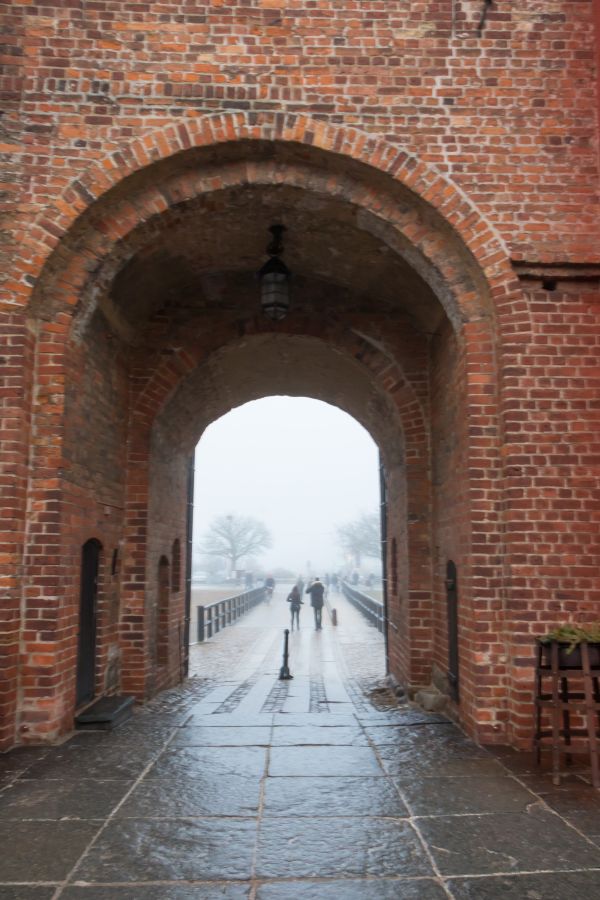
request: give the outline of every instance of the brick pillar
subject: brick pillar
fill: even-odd
[[[24,540],[28,466],[28,449],[30,430],[30,412],[33,342],[24,315],[6,312],[0,314],[1,356],[1,376],[0,439],[3,447],[0,462],[0,529],[2,533],[2,549],[0,557],[0,682],[0,751],[9,748],[15,741],[18,681],[19,641],[21,622],[21,598],[22,594],[21,573]]]

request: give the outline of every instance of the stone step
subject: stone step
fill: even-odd
[[[115,696],[102,697],[75,717],[75,728],[80,729],[107,730],[114,729],[129,719],[133,713],[134,697],[129,695],[113,695]]]

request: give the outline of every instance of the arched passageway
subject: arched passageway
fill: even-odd
[[[53,621],[54,637],[42,671],[22,681],[16,723],[20,736],[52,735],[71,726],[74,704],[74,666],[77,626],[78,550],[91,529],[113,557],[98,589],[106,614],[96,674],[96,694],[119,687],[143,700],[182,677],[177,645],[185,612],[183,592],[173,593],[165,575],[156,576],[163,558],[173,571],[173,547],[185,547],[189,457],[204,427],[238,403],[275,393],[312,396],[347,410],[369,430],[381,449],[386,474],[389,512],[390,664],[396,679],[411,687],[446,679],[448,654],[445,576],[447,560],[455,561],[461,573],[458,643],[461,679],[459,716],[472,733],[509,738],[510,693],[497,690],[506,677],[502,599],[499,409],[495,375],[502,314],[518,315],[511,277],[499,242],[464,198],[438,176],[383,145],[362,145],[357,135],[298,126],[292,135],[280,120],[251,131],[238,117],[227,132],[206,131],[169,150],[171,135],[157,136],[148,165],[142,153],[129,176],[111,186],[112,164],[69,187],[55,230],[79,213],[57,242],[36,282],[29,309],[32,330],[32,463],[26,487],[32,522],[23,542],[26,594],[31,610],[44,597],[44,620]],[[277,220],[287,225],[285,261],[293,273],[292,307],[286,320],[274,323],[260,316],[255,273],[263,262],[267,228]],[[37,679],[59,669],[57,687],[40,705]],[[56,525],[50,532],[36,526],[54,508]],[[44,588],[49,555],[53,554],[53,591]]]

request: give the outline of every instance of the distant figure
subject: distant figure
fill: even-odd
[[[264,583],[266,589],[267,595],[267,599],[268,597],[269,601],[273,594],[275,585],[275,581],[274,576],[270,575],[265,578]]]
[[[245,585],[247,590],[249,590],[253,588],[254,582],[254,578],[253,573],[249,572],[247,572],[245,576]]]
[[[352,575],[352,584],[355,586],[359,584],[359,576],[358,572],[355,571]]]
[[[311,595],[311,605],[314,611],[315,625],[315,630],[321,630],[322,626],[322,610],[324,603],[324,599],[325,587],[318,577],[316,577],[306,590],[306,593]]]
[[[297,580],[296,581],[296,586],[300,595],[301,597],[304,591],[304,582],[302,578],[302,576],[298,576]]]
[[[338,576],[335,572],[331,577],[331,584],[334,591],[337,592],[338,590]]]
[[[297,585],[294,585],[286,600],[291,604],[291,630],[293,633],[294,627],[294,618],[296,621],[297,628],[299,631],[299,619],[300,607],[303,603],[300,592]]]

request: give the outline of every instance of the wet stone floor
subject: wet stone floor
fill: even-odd
[[[417,900],[506,898],[560,900],[600,896],[600,798],[582,776],[571,775],[556,788],[545,770],[537,770],[529,756],[500,748],[489,751],[477,746],[447,719],[411,707],[373,706],[364,690],[383,672],[383,639],[338,595],[331,598],[339,613],[339,627],[333,628],[326,614],[322,632],[313,630],[309,608],[303,608],[301,630],[291,635],[291,682],[278,682],[282,630],[288,624],[284,587],[272,599],[192,653],[192,679],[137,711],[134,718],[113,733],[79,732],[53,748],[22,748],[0,757],[0,900],[213,900]]]

